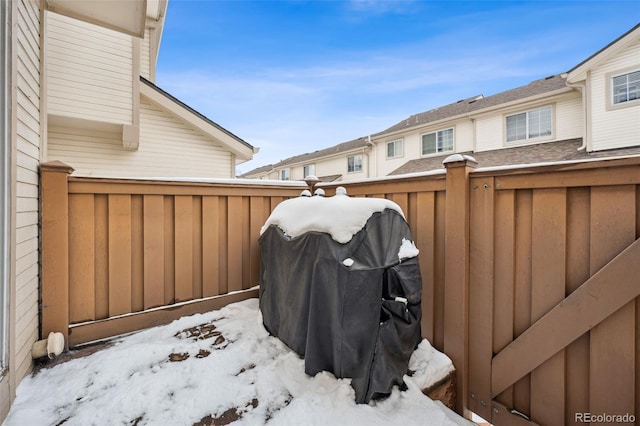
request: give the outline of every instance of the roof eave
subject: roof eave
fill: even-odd
[[[223,128],[210,121],[181,102],[160,89],[152,83],[145,80],[141,79],[145,84],[140,84],[140,94],[185,121],[212,138],[236,155],[238,160],[248,161],[253,158],[254,147],[239,138]]]
[[[409,131],[414,132],[421,129],[456,121],[467,118],[472,118],[492,112],[496,110],[507,109],[519,104],[525,104],[534,102],[541,99],[553,97],[576,90],[577,89],[567,86],[555,90],[528,97],[515,100],[461,114],[425,123],[423,123],[391,132],[382,132],[371,136],[372,142],[376,143],[391,136],[399,136]]]
[[[627,32],[573,68],[566,73],[566,78],[567,82],[572,83],[578,82],[586,79],[587,73],[590,70],[604,62],[621,50],[625,48],[640,38],[640,23]]]

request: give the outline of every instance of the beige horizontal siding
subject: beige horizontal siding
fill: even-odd
[[[637,41],[600,66],[591,71],[591,87],[592,141],[593,149],[597,151],[627,146],[635,146],[640,145],[640,104],[614,109],[609,109],[608,105],[611,101],[607,82],[612,74],[624,73],[640,69],[640,41]]]
[[[62,127],[50,127],[48,138],[48,160],[60,160],[74,167],[76,175],[97,176],[158,177],[213,177],[230,178],[233,171],[231,154],[208,137],[190,128],[187,124],[165,112],[143,98],[141,102],[140,133],[140,142],[138,151],[125,151],[122,145],[121,133]]]
[[[120,33],[53,13],[47,11],[47,24],[48,112],[57,115],[122,124],[132,124],[133,118],[133,42],[131,37]]]
[[[16,216],[15,229],[16,241],[14,249],[16,256],[16,262],[13,269],[16,275],[16,288],[12,302],[15,307],[15,323],[10,326],[14,328],[15,337],[13,350],[14,358],[13,373],[17,383],[30,371],[32,364],[30,353],[32,344],[38,337],[38,286],[39,282],[38,199],[38,169],[40,154],[40,28],[38,2],[22,0],[16,4],[13,26],[16,43],[15,59],[16,79],[15,83],[16,103],[14,112],[16,131],[17,159],[16,180]]]

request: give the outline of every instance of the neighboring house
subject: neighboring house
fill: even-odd
[[[486,97],[479,95],[414,115],[368,138],[359,138],[364,173],[360,175],[343,173],[335,179],[346,180],[432,170],[442,167],[442,160],[452,153],[468,153],[474,155],[481,166],[517,164],[635,154],[640,154],[640,25],[638,25],[568,72],[560,75],[552,75],[517,88]],[[318,171],[323,164],[346,164],[353,152],[339,153],[334,147],[290,158],[274,165],[257,169],[242,175],[251,178],[302,179],[300,167],[313,163]],[[314,173],[321,176],[325,171]]]
[[[145,28],[145,38],[141,39],[49,11],[45,11],[45,62],[48,66],[46,80],[47,125],[48,129],[44,159],[64,161],[75,169],[75,175],[146,177],[185,177],[234,178],[236,165],[252,158],[254,148],[237,136],[221,127],[162,90],[154,84],[157,55],[167,2],[163,1],[155,8],[152,15],[148,13]]]
[[[362,137],[357,139],[339,144],[329,148],[288,158],[273,165],[266,165],[241,175],[242,178],[274,180],[302,180],[309,175],[314,175],[322,181],[348,180],[361,179],[372,176],[369,167],[371,163],[369,158],[373,145],[368,138]]]
[[[79,174],[131,176],[186,176],[233,177],[236,163],[251,159],[254,149],[248,144],[155,86],[155,67],[167,0],[93,1],[61,0],[0,0],[0,128],[2,141],[0,152],[0,391],[0,422],[4,419],[14,398],[17,383],[32,370],[31,347],[39,337],[40,245],[39,168],[41,161],[60,160],[75,168]]]

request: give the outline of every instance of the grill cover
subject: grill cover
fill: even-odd
[[[326,232],[307,232],[292,238],[284,233],[280,227],[272,224],[264,227],[259,240],[261,255],[260,286],[260,307],[266,329],[305,359],[305,373],[312,375],[325,370],[340,378],[350,378],[358,403],[367,403],[371,399],[389,394],[393,386],[403,384],[403,375],[407,373],[409,357],[421,340],[420,322],[421,314],[421,279],[417,257],[399,260],[399,251],[404,239],[412,241],[409,227],[402,214],[393,209],[387,208],[371,215],[364,226],[347,243],[338,243]]]

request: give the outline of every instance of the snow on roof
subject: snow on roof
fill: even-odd
[[[288,236],[294,238],[308,232],[318,232],[330,234],[335,241],[343,244],[349,242],[356,233],[362,229],[373,213],[389,209],[395,210],[404,217],[402,210],[397,204],[390,200],[377,198],[355,198],[347,196],[344,188],[340,187],[336,191],[336,195],[332,197],[325,197],[317,195],[311,197],[306,196],[285,200],[274,209],[261,230],[261,235],[271,225],[276,225]]]

